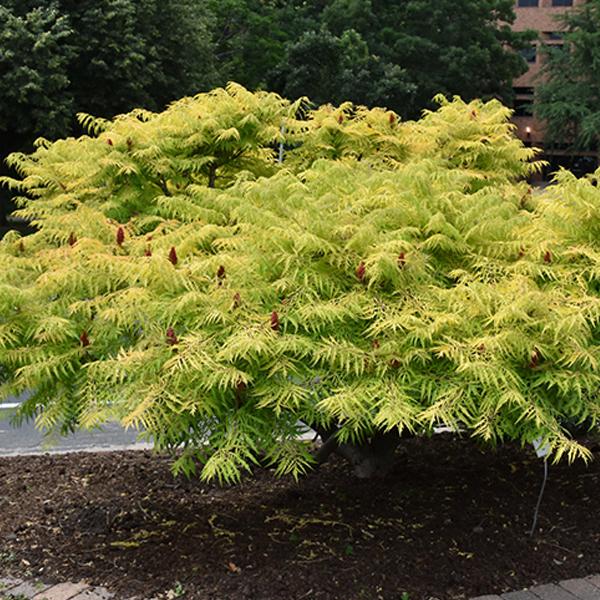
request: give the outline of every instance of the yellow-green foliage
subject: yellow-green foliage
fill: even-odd
[[[541,436],[558,458],[587,455],[563,430],[564,422],[598,418],[598,357],[597,234],[600,191],[563,174],[557,187],[538,199],[521,179],[540,165],[528,162],[535,154],[512,136],[507,110],[498,103],[447,101],[417,122],[401,123],[390,112],[347,105],[309,110],[270,94],[253,94],[233,85],[176,103],[158,116],[138,111],[110,122],[87,121],[99,136],[41,144],[33,156],[11,156],[22,177],[4,182],[23,192],[20,214],[34,222],[40,231],[24,238],[10,232],[0,244],[0,367],[6,381],[0,393],[34,390],[21,412],[50,428],[92,427],[112,417],[146,428],[159,447],[184,447],[175,469],[190,472],[199,458],[203,477],[233,482],[264,452],[282,473],[301,474],[312,462],[305,445],[296,439],[297,423],[339,424],[341,440],[360,440],[379,430],[429,431],[438,423],[454,424],[491,443],[506,438],[529,442]],[[285,141],[285,161],[278,163],[278,142]],[[577,220],[585,216],[587,228],[579,230]]]

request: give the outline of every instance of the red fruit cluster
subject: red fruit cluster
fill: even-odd
[[[125,231],[123,227],[119,227],[117,230],[116,237],[116,241],[117,245],[122,246],[125,240]]]
[[[112,139],[108,138],[107,140],[107,144],[110,146],[113,146],[113,142]]]
[[[178,258],[177,253],[175,247],[171,247],[168,258],[170,262],[174,265],[177,265],[178,261]]]
[[[218,279],[222,280],[225,276],[225,267],[222,265],[220,265],[218,269],[216,274]]]
[[[179,340],[178,339],[173,328],[169,327],[167,330],[166,334],[166,338],[167,344],[168,344],[172,346],[177,345]]]
[[[356,275],[357,279],[361,282],[363,282],[365,278],[366,270],[365,264],[362,260],[357,267],[356,270]]]
[[[337,120],[339,124],[342,124],[344,120],[344,118],[343,114],[341,114],[339,115]]]
[[[144,254],[147,257],[151,257],[152,255],[152,251],[150,247],[147,247]]]
[[[239,293],[240,292],[236,292],[233,297],[233,308],[235,309],[240,307],[241,305],[241,297]]]
[[[404,252],[400,252],[400,253],[398,256],[397,263],[399,268],[403,268],[406,263],[405,257],[405,253]]]
[[[77,239],[76,235],[72,232],[71,232],[68,239],[68,242],[70,246],[74,246],[76,244],[77,240]]]
[[[552,261],[552,255],[550,251],[549,250],[545,252],[544,257],[544,262],[547,263],[551,263]]]
[[[271,314],[270,323],[271,329],[274,331],[279,331],[280,325],[278,313],[274,310]]]
[[[90,345],[90,341],[88,335],[86,331],[83,331],[80,336],[79,339],[82,347],[86,347]]]
[[[396,121],[396,118],[394,114],[395,113],[390,113],[389,116],[389,124],[393,126]]]

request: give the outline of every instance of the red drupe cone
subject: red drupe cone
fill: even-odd
[[[280,325],[278,313],[274,310],[271,314],[270,323],[271,329],[274,331],[279,331]]]
[[[173,265],[177,265],[178,261],[178,258],[177,253],[175,247],[171,247],[168,258],[169,258],[169,260]]]
[[[406,263],[405,257],[405,253],[404,252],[400,252],[398,256],[397,263],[399,268],[403,268]]]
[[[123,227],[119,227],[116,234],[116,241],[117,245],[122,246],[125,240],[125,231]]]
[[[239,293],[240,292],[236,292],[233,297],[233,303],[232,308],[235,309],[240,307],[241,305],[241,297]]]
[[[166,334],[166,338],[167,344],[173,346],[177,344],[178,344],[178,339],[173,328],[169,327],[167,330]]]
[[[79,339],[82,347],[86,347],[90,345],[90,341],[88,335],[86,331],[83,331],[81,334]]]
[[[360,282],[363,282],[365,278],[366,269],[365,265],[363,261],[362,260],[356,269],[356,276]]]
[[[547,263],[551,263],[552,261],[552,255],[550,251],[549,250],[545,252],[544,257],[544,262]]]
[[[77,239],[76,235],[72,232],[71,231],[69,238],[68,237],[68,242],[70,246],[74,246],[76,244],[77,240]]]

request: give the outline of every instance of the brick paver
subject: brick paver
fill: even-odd
[[[17,579],[10,577],[0,577],[0,591],[6,591],[11,589],[22,583],[22,580]]]
[[[480,596],[470,600],[600,600],[600,574],[579,579],[571,579],[562,581],[557,584],[548,584],[532,587],[534,588],[519,591],[509,592],[499,595],[490,595]]]
[[[30,581],[25,581],[7,591],[5,593],[8,598],[15,597],[25,598],[30,599],[49,588],[50,586],[40,582]]]
[[[115,598],[114,594],[113,594],[104,588],[98,587],[85,590],[76,596],[71,600],[110,600]]]
[[[600,589],[600,575],[592,575],[594,576],[589,576],[585,578],[585,581],[589,582],[591,584]]]
[[[520,591],[510,592],[501,595],[502,600],[539,600],[539,597],[527,590],[522,590]]]
[[[51,587],[41,593],[34,596],[32,600],[71,600],[80,593],[89,588],[88,585],[81,583],[62,583]]]
[[[547,584],[545,585],[537,586],[529,590],[542,600],[576,600],[578,598],[565,589],[555,584]]]
[[[25,582],[19,579],[8,577],[0,578],[0,600],[9,600],[17,596],[35,600],[119,600],[115,595],[104,588],[98,587],[91,587],[84,583],[66,583],[50,586],[33,581]],[[509,592],[498,595],[491,594],[479,596],[470,600],[600,600],[600,575],[594,575],[579,579],[571,579],[562,581],[557,584],[549,584],[537,586],[527,590]]]
[[[585,579],[568,579],[570,580],[561,581],[559,585],[571,593],[580,600],[600,600],[600,589],[593,585],[592,583]]]

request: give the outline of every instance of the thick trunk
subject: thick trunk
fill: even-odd
[[[386,433],[377,433],[368,440],[361,444],[339,443],[336,437],[336,429],[325,430],[316,428],[323,442],[315,457],[319,464],[324,463],[333,452],[345,458],[351,465],[356,476],[360,478],[370,478],[376,476],[384,476],[393,467],[395,451],[400,439],[399,434],[394,431]]]

